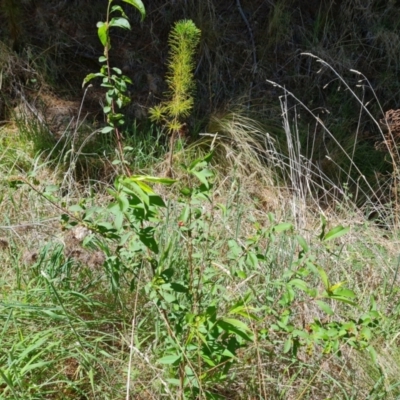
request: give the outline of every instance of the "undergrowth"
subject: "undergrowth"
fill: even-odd
[[[68,58],[68,29],[63,33],[47,24],[43,16],[49,11],[33,3],[8,0],[1,5],[8,16],[14,54],[2,43],[0,60],[6,88],[0,106],[2,120],[0,144],[0,397],[6,399],[159,399],[396,399],[400,397],[398,335],[399,330],[398,179],[398,154],[393,136],[390,146],[378,120],[386,106],[377,100],[386,91],[397,92],[392,67],[397,65],[394,6],[372,2],[355,14],[351,2],[301,5],[294,10],[288,2],[252,2],[258,13],[248,19],[247,2],[236,1],[236,9],[212,2],[186,2],[178,12],[154,0],[147,15],[171,24],[176,15],[192,19],[202,32],[195,113],[187,118],[188,129],[198,126],[199,138],[179,141],[173,153],[164,134],[146,121],[133,122],[120,111],[132,88],[144,75],[148,84],[145,107],[154,105],[161,90],[148,59],[138,57],[137,48],[126,46],[129,60],[118,60],[122,67],[111,69],[108,23],[127,28],[133,15],[118,6],[113,11],[122,18],[99,24],[98,34],[104,49],[99,73],[108,95],[103,109],[107,120],[87,118],[85,106],[93,88],[88,89],[78,103],[62,103],[54,115],[49,106],[55,99],[48,82],[60,82],[61,71],[53,72],[54,57]],[[39,46],[17,52],[32,27],[19,27],[17,15],[22,16],[30,6],[34,11]],[[369,73],[381,66],[379,55],[383,48],[387,54],[381,86],[390,81],[390,88],[374,87],[359,70]],[[163,54],[163,26],[146,31],[146,22],[140,26],[146,42]],[[280,72],[289,61],[284,53],[294,43],[320,55],[291,53],[291,72],[281,79]],[[65,64],[65,79],[73,88],[75,77]],[[87,61],[91,56],[79,46],[73,51]],[[368,21],[368,32],[360,32],[356,20]],[[40,47],[52,39],[54,44],[42,54]],[[175,179],[165,178],[173,162]],[[245,26],[246,39],[233,25]],[[66,3],[53,7],[71,13]],[[375,61],[369,63],[364,51],[373,53]],[[245,52],[233,49],[232,42],[244,46]],[[92,6],[89,20],[98,16]],[[77,111],[71,118],[69,105]]]
[[[114,188],[108,187],[108,200],[101,194],[62,197],[58,187],[49,187],[48,176],[16,177],[8,180],[8,195],[2,198],[2,207],[13,205],[17,212],[5,222],[1,256],[7,272],[2,281],[2,361],[3,397],[8,398],[120,398],[166,397],[171,398],[333,398],[397,398],[396,352],[388,353],[387,344],[397,340],[397,292],[396,251],[385,238],[385,234],[367,223],[354,223],[354,218],[328,214],[337,221],[332,226],[323,216],[318,224],[312,210],[306,211],[308,225],[296,229],[297,220],[290,210],[290,198],[285,196],[286,210],[278,220],[262,203],[256,202],[239,170],[222,179],[215,179],[215,169],[208,166],[211,156],[191,163],[180,174],[178,182],[160,178],[141,177],[119,178]],[[145,182],[174,185],[172,189],[159,188],[161,199]],[[56,226],[61,211],[63,224]]]

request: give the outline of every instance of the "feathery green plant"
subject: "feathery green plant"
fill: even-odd
[[[165,124],[168,132],[171,136],[168,174],[171,175],[172,169],[173,148],[177,133],[181,130],[184,125],[183,120],[189,116],[194,104],[193,93],[195,88],[194,77],[194,53],[199,42],[200,38],[201,32],[191,20],[183,20],[177,22],[174,27],[169,36],[170,51],[168,65],[168,71],[166,79],[169,89],[166,94],[168,99],[162,102],[158,105],[150,109],[150,120]]]

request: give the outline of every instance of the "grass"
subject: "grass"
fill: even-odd
[[[203,389],[220,398],[283,398],[288,399],[347,398],[352,399],[397,398],[400,394],[398,386],[398,353],[390,350],[398,340],[397,282],[398,278],[397,230],[381,230],[364,218],[351,201],[328,189],[329,179],[318,191],[324,191],[330,207],[322,210],[319,199],[311,196],[316,192],[304,184],[303,176],[308,174],[306,165],[300,167],[295,142],[287,156],[271,148],[261,146],[269,137],[259,124],[235,112],[210,122],[210,133],[219,132],[201,140],[197,145],[175,156],[189,162],[200,149],[214,146],[218,159],[213,169],[217,175],[210,201],[201,205],[205,226],[196,230],[202,239],[192,241],[190,250],[204,266],[204,274],[210,274],[212,291],[202,301],[220,300],[221,313],[227,313],[231,301],[252,292],[259,319],[248,323],[258,340],[241,350],[228,376],[218,383],[205,385]],[[171,383],[171,367],[158,363],[167,349],[164,314],[148,296],[146,287],[151,280],[151,267],[144,265],[139,273],[127,270],[118,292],[113,294],[110,287],[110,271],[105,263],[94,263],[96,251],[85,248],[57,223],[60,212],[42,196],[23,185],[10,185],[9,176],[17,173],[27,179],[34,172],[34,184],[42,193],[49,184],[62,184],[63,180],[50,166],[30,157],[28,147],[21,156],[9,143],[3,149],[0,164],[3,170],[2,193],[2,250],[0,254],[2,267],[1,300],[1,357],[2,397],[34,399],[92,398],[111,399],[125,397],[128,386],[129,398],[176,398],[180,393]],[[324,354],[320,346],[300,351],[296,357],[283,351],[284,339],[279,332],[270,331],[268,340],[263,339],[273,318],[264,316],[262,311],[269,298],[279,298],[282,290],[272,284],[290,270],[298,255],[296,234],[301,234],[310,246],[309,252],[327,272],[332,282],[344,281],[357,295],[358,309],[336,304],[334,310],[340,318],[357,319],[375,304],[379,314],[380,326],[372,342],[378,356],[375,363],[365,351],[356,351],[342,342],[339,353]],[[177,202],[179,195],[174,188],[160,191],[169,203],[165,218],[157,224],[158,239],[163,253],[170,246],[168,264],[183,267],[188,261],[188,244],[179,229],[184,204]],[[266,253],[266,259],[253,264],[235,251],[234,242],[241,246],[257,235],[258,227],[269,228],[280,222],[294,222],[295,232],[259,238],[257,250]],[[313,303],[300,301],[293,306],[292,324],[300,327],[323,319],[321,312]],[[320,212],[329,220],[328,229],[340,224],[351,227],[351,233],[327,245],[316,238],[321,229]],[[62,207],[76,203],[91,192],[83,185],[71,186],[72,178],[67,185],[69,195],[58,198],[64,187],[52,194]],[[137,167],[154,163],[144,143],[132,141],[133,153],[143,155],[143,161],[133,159]],[[104,182],[87,200],[94,204],[106,204],[108,183]],[[280,188],[274,184],[288,167],[290,185]],[[190,178],[176,167],[181,182],[190,182]],[[134,276],[134,291],[129,290],[129,281]],[[310,284],[319,286],[318,280],[311,278]],[[291,127],[288,120],[285,125],[289,136]],[[16,161],[26,159],[23,169]]]
[[[81,72],[69,57],[84,51],[73,44],[72,27],[62,20],[64,30],[52,29],[45,17],[49,11],[39,0],[34,11],[36,25],[17,26],[15,18],[10,21],[15,40],[35,36],[37,43],[28,54],[11,53],[3,43],[0,47],[3,88],[0,113],[6,122],[0,132],[0,399],[157,399],[161,398],[290,399],[399,399],[399,289],[397,149],[393,146],[379,153],[373,146],[385,138],[378,121],[387,107],[396,107],[398,96],[397,8],[373,2],[354,13],[354,4],[291,7],[290,2],[239,2],[250,25],[255,46],[249,54],[249,33],[240,11],[215,2],[186,2],[182,9],[166,11],[160,0],[148,5],[148,18],[132,43],[127,36],[117,37],[115,57],[119,64],[119,47],[129,47],[133,82],[163,74],[156,68],[165,53],[166,28],[178,17],[192,17],[203,33],[196,77],[198,81],[198,100],[193,120],[209,123],[189,121],[189,131],[200,131],[199,138],[180,143],[174,154],[174,172],[177,182],[172,186],[152,185],[167,205],[136,226],[142,213],[129,204],[120,231],[113,196],[124,206],[123,191],[112,186],[120,171],[112,140],[99,134],[95,124],[77,115],[74,124],[62,125],[57,136],[25,107],[37,105],[35,93],[50,92],[48,83],[70,94],[81,82],[91,58],[83,54]],[[126,158],[135,174],[165,176],[167,148],[165,134],[146,121],[130,122],[125,131]],[[141,110],[157,102],[157,85],[143,93],[137,84],[132,95]],[[336,284],[354,292],[356,306],[321,294]],[[77,16],[72,8],[65,9],[71,20],[93,28],[99,9]],[[146,240],[154,233],[159,252],[146,247],[132,232],[150,228]],[[191,164],[213,150],[212,162],[197,169]],[[24,83],[25,99],[10,95]],[[373,86],[360,72],[346,70],[353,67],[376,79]],[[88,47],[95,49],[96,35],[86,36]],[[76,227],[65,222],[68,212],[71,220],[82,218]],[[16,8],[23,17],[27,3]],[[63,60],[62,68],[54,68],[55,60]],[[16,3],[8,0],[9,15]]]

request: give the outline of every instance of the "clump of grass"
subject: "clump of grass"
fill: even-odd
[[[0,341],[5,352],[2,357],[2,377],[6,386],[2,390],[3,396],[10,398],[23,398],[29,395],[39,398],[60,398],[82,396],[95,397],[104,396],[119,397],[123,391],[124,381],[118,381],[119,368],[123,368],[123,363],[119,363],[113,353],[120,351],[121,341],[115,335],[113,327],[119,325],[118,313],[107,301],[101,300],[101,279],[98,274],[82,270],[74,271],[75,266],[69,261],[64,259],[59,247],[53,248],[47,246],[40,253],[36,262],[27,269],[17,256],[7,263],[13,269],[13,273],[3,291],[8,294],[4,299],[8,305]],[[106,382],[114,382],[108,387],[98,384],[97,377],[100,369]],[[93,290],[93,284],[97,282],[97,290]],[[14,278],[18,276],[22,277],[19,281]]]
[[[316,205],[321,205],[321,200],[330,205],[340,199],[341,208],[347,201],[349,209],[357,210],[357,206],[368,204],[369,207],[375,205],[375,211],[384,219],[384,208],[391,200],[381,196],[385,182],[374,182],[379,174],[376,170],[377,166],[372,167],[372,162],[375,158],[380,160],[386,174],[390,172],[391,167],[396,170],[395,154],[392,155],[392,166],[383,160],[382,156],[375,152],[373,157],[368,158],[368,163],[365,162],[368,152],[362,153],[364,146],[362,134],[357,126],[353,141],[343,140],[342,136],[335,135],[319,114],[309,108],[292,93],[281,87],[285,96],[281,99],[283,122],[286,134],[288,149],[288,174],[291,178],[291,183],[299,195],[313,199]],[[310,54],[305,54],[317,60],[323,67],[334,73],[343,86],[347,88],[360,110],[360,116],[365,115],[378,130],[379,134],[378,138],[385,137],[377,120],[368,108],[368,104],[363,97],[357,95],[352,87],[326,62]],[[312,116],[315,120],[315,132],[305,143],[300,139],[305,136],[301,134],[298,122],[299,116],[305,112]],[[359,81],[369,85],[368,80],[364,77]],[[289,114],[289,104],[294,112]],[[361,75],[357,70],[351,72]],[[280,86],[272,82],[269,82],[276,86]],[[368,170],[369,176],[365,174]],[[323,148],[321,153],[321,143]]]

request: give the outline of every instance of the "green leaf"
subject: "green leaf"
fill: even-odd
[[[231,358],[235,358],[236,357],[235,354],[232,353],[232,352],[225,348],[223,352],[222,353],[223,356]]]
[[[320,214],[321,224],[321,232],[319,236],[318,236],[320,240],[324,240],[323,239],[325,235],[325,231],[327,223],[325,216],[322,214]]]
[[[309,296],[314,298],[318,296],[318,290],[316,288],[313,288],[309,289],[307,293]]]
[[[110,231],[114,231],[114,228],[111,223],[105,221],[103,222],[99,222],[97,225],[98,230],[102,233],[108,232]]]
[[[378,313],[375,311],[369,311],[369,312],[364,314],[360,316],[361,317],[359,319],[361,324],[361,320],[363,325],[368,324],[373,322],[379,318],[379,313]]]
[[[116,67],[114,67],[111,69],[119,75],[121,75],[122,74],[122,70]]]
[[[228,324],[229,324],[241,330],[246,331],[251,331],[246,324],[239,320],[232,318],[228,318],[225,317],[221,318],[221,320]]]
[[[106,23],[102,22],[98,22],[97,24],[98,32],[98,36],[103,46],[106,47],[109,43],[108,26]]]
[[[360,332],[360,335],[365,339],[369,341],[372,337],[372,333],[371,329],[367,327],[363,327]]]
[[[309,334],[308,332],[302,330],[294,329],[292,333],[293,337],[298,337],[302,339],[308,339],[310,335]]]
[[[101,133],[106,134],[112,132],[114,129],[115,128],[111,126],[108,126],[104,127],[101,131]]]
[[[228,313],[231,314],[235,315],[240,315],[246,318],[246,319],[250,319],[258,321],[258,317],[252,313],[250,312],[254,310],[255,309],[251,306],[247,305],[247,303],[251,300],[250,296],[251,296],[250,292],[246,297],[246,298],[240,300],[230,308]]]
[[[127,76],[126,75],[122,75],[119,79],[120,79],[124,82],[130,84],[132,84],[132,80]],[[130,101],[130,98],[128,97],[126,97],[127,101],[131,102]]]
[[[214,151],[212,151],[203,157],[203,161],[207,163],[208,164],[210,163],[212,158],[214,154]]]
[[[334,313],[330,306],[326,303],[320,300],[316,300],[316,302],[320,309],[326,313],[326,314],[330,315],[334,315]]]
[[[74,212],[82,212],[84,211],[84,207],[83,209],[80,205],[73,205],[69,207],[69,211]]]
[[[242,254],[242,250],[235,240],[231,239],[229,240],[228,241],[228,245],[230,250],[231,256],[230,258],[233,259],[239,258]]]
[[[134,182],[125,181],[121,183],[123,183],[124,191],[134,196],[138,199],[144,204],[148,206],[149,204],[149,198],[148,194],[144,191],[142,189],[138,184]]]
[[[40,338],[35,342],[32,344],[22,352],[19,356],[20,359],[24,359],[28,354],[32,352],[38,348],[42,348],[44,346],[42,346],[46,341],[47,343],[49,339],[48,335],[47,335]],[[35,338],[38,337],[36,334]]]
[[[153,194],[154,192],[151,187],[146,184],[146,183],[139,181],[136,182],[136,183],[144,193],[149,194]]]
[[[288,284],[292,286],[294,286],[306,292],[308,291],[308,287],[306,282],[300,279],[295,278],[295,279],[290,280]]]
[[[176,182],[177,182],[177,180],[168,178],[158,177],[154,177],[145,175],[143,176],[137,176],[137,179],[135,175],[135,178],[138,180],[142,180],[153,183],[163,184],[167,185],[171,185]]]
[[[128,18],[121,6],[117,5],[115,5],[111,8],[111,12],[114,12],[119,11],[123,17]]]
[[[238,320],[229,318],[221,318],[217,323],[218,326],[228,333],[234,333],[236,334],[245,340],[249,342],[250,342],[254,341],[251,335],[249,335],[250,331],[246,325],[242,322]]]
[[[333,327],[329,327],[329,328],[326,333],[328,338],[332,338],[330,339],[336,338],[339,334],[339,330]]]
[[[142,21],[144,18],[146,13],[145,12],[145,8],[141,0],[123,0],[124,2],[129,4],[138,9],[142,16]]]
[[[0,375],[4,381],[8,386],[13,393],[14,394],[14,398],[17,398],[17,396],[14,390],[13,385],[14,387],[12,380],[9,379],[8,376],[7,377],[4,373],[0,368]],[[3,394],[5,393],[3,390]]]
[[[128,210],[129,206],[129,201],[125,194],[121,194],[117,199],[118,204],[121,211],[124,212]]]
[[[188,167],[187,169],[190,173],[191,172],[195,169],[196,166],[202,167],[200,166],[205,166],[208,164],[203,161],[203,158],[197,158],[199,159],[195,159]]]
[[[296,236],[297,241],[302,248],[305,253],[308,252],[309,248],[307,243],[305,239],[301,236],[297,235],[299,236]]]
[[[170,355],[162,357],[158,361],[159,363],[168,365],[177,363],[180,361],[181,357],[181,355]]]
[[[249,251],[246,257],[246,263],[249,267],[256,268],[258,267],[258,260],[257,256],[254,252],[250,251]]]
[[[357,303],[348,299],[348,298],[336,295],[337,294],[326,293],[326,297],[328,297],[336,301],[341,301],[339,302],[345,303],[356,307]]]
[[[334,292],[341,288],[341,286],[342,286],[347,282],[343,281],[341,282],[339,282],[333,285],[329,288],[330,292]]]
[[[192,194],[192,189],[188,188],[189,187],[184,187],[184,188],[180,190],[180,192],[183,196],[188,197],[190,197]]]
[[[23,376],[28,372],[34,369],[40,369],[41,372],[43,372],[43,367],[52,363],[54,363],[54,361],[41,361],[36,363],[30,364],[29,363],[22,368],[19,372],[21,375],[22,376]]]
[[[175,292],[182,293],[186,293],[188,292],[188,288],[179,283],[171,283],[170,285],[171,289],[175,291]]]
[[[166,207],[166,205],[164,201],[160,196],[156,195],[149,195],[149,205],[159,207]]]
[[[163,298],[163,300],[168,303],[176,303],[176,297],[172,294],[165,291],[162,292]],[[167,288],[168,290],[169,288],[169,283]]]
[[[326,241],[334,239],[342,236],[348,233],[350,229],[350,227],[348,227],[344,228],[344,227],[340,225],[341,226],[336,227],[332,229],[324,236],[323,241]]]
[[[356,298],[356,294],[352,290],[345,288],[341,288],[340,286],[337,290],[333,288],[337,285],[334,285],[331,289],[335,296],[338,296],[346,298],[352,299]]]
[[[105,76],[101,73],[91,73],[87,75],[84,79],[83,83],[82,87],[83,86],[87,83],[93,79],[97,77],[103,77]]]
[[[213,177],[214,175],[211,171],[207,169],[204,169],[200,171],[192,171],[193,175],[195,175],[200,181],[202,183],[208,188],[209,187],[209,183],[207,178]]]
[[[277,225],[276,224],[273,228],[273,231],[277,232],[281,232],[293,229],[293,224],[289,223],[282,223]]]
[[[181,385],[181,381],[178,379],[173,378],[169,378],[164,380],[168,383],[169,383],[173,386],[177,386],[177,387]]]
[[[182,211],[179,217],[179,221],[183,222],[185,224],[187,223],[190,217],[190,212],[191,210],[189,205],[186,205],[184,209]]]
[[[372,360],[376,365],[377,361],[377,354],[374,348],[372,347],[374,346],[369,345],[367,348],[367,350],[371,357]]]
[[[318,266],[317,265],[317,270],[326,289],[328,290],[330,286],[327,274],[326,273],[322,267]]]
[[[289,340],[286,340],[284,344],[283,353],[285,354],[289,352],[291,348],[293,343],[291,339],[287,339]]]
[[[140,176],[131,176],[127,178],[125,178],[122,182],[122,184],[126,186],[126,184],[133,183],[137,186],[144,192],[150,194],[154,194],[154,192],[151,187],[147,185],[144,181],[146,180],[150,181],[150,180]],[[129,186],[130,189],[133,186]]]
[[[139,234],[140,241],[149,249],[155,253],[158,254],[159,250],[158,245],[154,237],[154,228],[152,227],[145,227],[147,228],[140,229]]]
[[[110,27],[118,27],[124,29],[130,30],[131,28],[129,21],[125,18],[123,17],[119,17],[117,18],[112,18],[109,24]]]
[[[118,231],[121,230],[123,223],[124,218],[124,214],[121,212],[117,212],[115,216],[114,225],[115,227]]]
[[[244,271],[238,270],[237,269],[236,273],[239,278],[243,279],[243,280],[247,278],[247,274]]]
[[[54,311],[48,310],[42,310],[43,313],[47,315],[51,318],[55,320],[62,320],[66,318],[66,316],[65,315],[61,315],[53,312]]]

